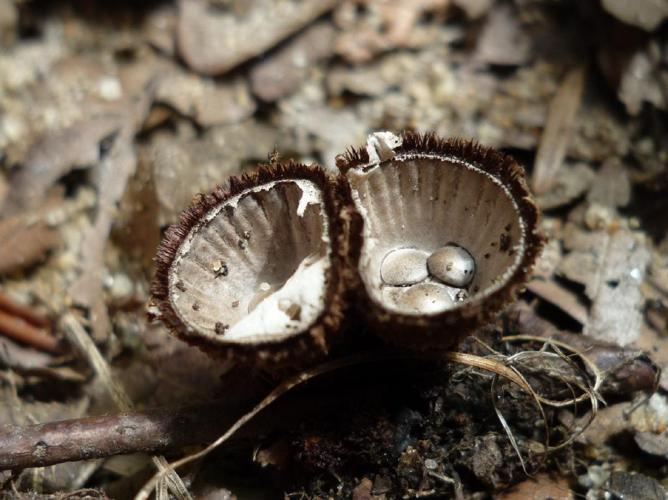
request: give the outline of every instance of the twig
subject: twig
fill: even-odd
[[[222,401],[215,401],[207,404],[173,408],[163,408],[139,412],[124,413],[119,415],[83,418],[23,427],[15,426],[0,431],[0,470],[44,466],[63,462],[106,457],[118,454],[142,452],[153,452],[209,442],[220,434],[220,430],[234,423],[230,406]],[[331,365],[323,366],[316,372],[300,376],[293,384],[299,384],[319,374],[346,366],[385,359],[405,358],[410,356],[379,355],[371,356],[366,355],[334,361]],[[526,388],[519,377],[499,363],[460,353],[447,353],[446,358],[486,369],[499,371]],[[281,394],[296,385],[281,385]],[[265,401],[263,408],[273,401]]]
[[[13,300],[6,294],[0,291],[0,309],[17,317],[21,318],[32,325],[39,328],[47,328],[50,324],[49,320],[45,317],[37,313],[31,308],[18,303]]]
[[[0,332],[8,337],[36,348],[42,350],[53,353],[59,352],[58,339],[43,330],[32,325],[21,318],[0,310]]]
[[[220,435],[220,431],[233,423],[234,418],[230,416],[230,406],[222,401],[215,401],[210,403],[173,408],[160,408],[142,412],[125,413],[117,415],[82,418],[29,426],[15,426],[0,428],[0,470],[19,469],[50,465],[65,462],[107,457],[115,455],[142,452],[149,453],[169,449],[173,450],[184,446],[206,443]]]

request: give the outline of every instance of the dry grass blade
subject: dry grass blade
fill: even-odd
[[[509,366],[513,373],[523,381],[529,389],[527,391],[535,402],[538,409],[541,415],[543,422],[545,434],[545,442],[544,446],[546,450],[550,450],[550,445],[549,441],[550,431],[547,416],[541,403],[541,399],[521,373],[514,366]],[[509,438],[510,442],[519,458],[522,466],[525,473],[530,476],[527,470],[522,456],[513,434],[505,419],[496,405],[496,399],[494,395],[494,388],[499,376],[497,375],[492,379],[491,389],[493,406],[502,426]],[[512,358],[509,358],[507,362],[512,364]],[[544,462],[547,458],[546,453],[543,457]]]
[[[532,179],[532,186],[535,193],[539,195],[549,191],[564,160],[580,103],[584,86],[586,72],[584,66],[578,66],[568,72],[550,104],[547,120],[538,149]]]
[[[598,391],[603,379],[601,372],[596,366],[593,361],[575,348],[564,342],[532,336],[517,336],[502,337],[503,341],[531,341],[540,342],[545,346],[552,346],[558,352],[554,353],[542,351],[521,351],[508,359],[512,362],[541,355],[560,359],[566,362],[575,372],[580,374],[580,380],[576,378],[570,382],[562,379],[569,389],[572,390],[571,382],[572,382],[582,391],[581,395],[565,400],[555,400],[536,394],[537,399],[540,403],[557,408],[576,405],[582,401],[589,400],[591,407],[587,421],[566,439],[557,445],[545,447],[547,452],[558,450],[572,443],[592,422],[598,411],[598,404],[602,399]],[[558,347],[571,352],[578,356],[591,371],[595,380],[593,386],[587,383],[586,373],[572,362],[570,358],[560,351]]]
[[[580,350],[573,346],[572,346],[565,342],[554,339],[547,339],[542,337],[526,335],[515,335],[511,336],[506,336],[501,338],[502,341],[507,342],[525,341],[538,342],[542,344],[548,344],[571,352],[580,358],[593,375],[594,379],[594,383],[592,389],[598,399],[602,401],[602,399],[598,392],[604,379],[603,374],[593,361]]]
[[[479,368],[494,373],[507,379],[514,383],[527,392],[532,394],[533,390],[525,379],[511,368],[497,359],[456,352],[447,352],[442,355],[446,360]]]
[[[503,428],[519,460],[523,470],[527,476],[531,476],[527,469],[526,464],[513,433],[505,418],[496,404],[496,396],[495,392],[496,384],[499,375],[495,375],[492,380],[490,390],[492,405],[497,417]],[[538,404],[540,408],[540,403],[538,403]]]
[[[77,319],[73,314],[69,313],[62,318],[62,325],[68,339],[88,361],[102,384],[107,389],[118,408],[123,411],[131,410],[132,403],[124,389],[115,382],[108,364],[91,338]],[[151,458],[158,469],[166,475],[166,482],[178,499],[192,500],[191,496],[182,480],[169,465],[166,459],[161,456],[155,456]],[[165,493],[162,498],[168,498]]]
[[[570,406],[592,398],[593,392],[588,384],[579,380],[577,375],[581,370],[571,364],[567,358],[557,353],[553,353],[541,351],[522,351],[508,358],[509,363],[516,364],[519,362],[530,361],[542,358],[545,362],[545,366],[540,366],[537,362],[535,371],[549,372],[549,362],[556,359],[565,361],[570,367],[574,369],[574,374],[569,382],[563,374],[554,374],[560,381],[567,385],[571,382],[581,389],[583,393],[573,398],[562,400],[557,400],[538,395],[540,402],[549,406],[556,407],[563,407]]]
[[[484,342],[479,341],[482,345],[495,354],[494,358],[480,358],[486,360],[482,364],[479,359],[467,358],[459,353],[448,353],[448,358],[455,361],[490,370],[496,374],[492,380],[491,391],[493,408],[516,453],[525,472],[529,475],[522,455],[516,440],[504,416],[497,407],[494,389],[499,375],[512,374],[506,377],[531,395],[535,402],[544,422],[546,439],[544,446],[544,461],[547,457],[547,453],[563,448],[573,442],[589,425],[593,420],[598,410],[598,401],[603,399],[597,393],[602,380],[601,372],[591,360],[572,346],[560,341],[529,336],[509,336],[501,339],[505,341],[538,341],[542,343],[544,348],[550,346],[558,352],[554,353],[543,351],[523,351],[507,357],[500,355]],[[559,359],[563,361],[572,369],[574,374],[571,381],[567,380],[561,376],[559,378],[572,394],[572,398],[565,400],[554,400],[543,396],[535,392],[524,376],[515,365],[519,362],[529,359],[536,359],[542,357],[548,359]],[[543,405],[557,407],[575,406],[584,400],[590,400],[591,410],[585,423],[562,442],[553,446],[549,444],[549,434],[550,430]],[[570,358],[560,351],[559,347],[571,352],[580,357],[583,361],[592,371],[595,381],[593,386],[587,383],[587,374],[576,365]],[[575,395],[572,386],[572,382],[583,392],[579,396]],[[540,371],[544,371],[543,364],[537,363]]]

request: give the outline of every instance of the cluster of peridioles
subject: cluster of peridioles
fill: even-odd
[[[444,310],[468,298],[467,288],[475,274],[475,261],[471,254],[463,247],[450,243],[430,253],[416,248],[400,248],[389,251],[383,260],[380,271],[383,284],[383,297],[401,311],[412,313],[425,313]]]

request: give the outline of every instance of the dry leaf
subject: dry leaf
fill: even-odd
[[[583,66],[571,69],[562,82],[556,94],[551,101],[547,120],[538,149],[532,179],[532,186],[535,192],[540,195],[546,192],[551,188],[565,157],[573,130],[575,126],[575,119],[579,108],[585,81],[585,70]]]
[[[256,109],[256,105],[250,93],[248,84],[246,80],[238,77],[224,80],[219,80],[208,78],[185,72],[178,67],[174,67],[171,71],[167,71],[156,79],[155,100],[169,105],[185,116],[190,116],[199,124],[205,127],[236,123],[252,115]]]
[[[597,174],[595,179],[587,196],[587,200],[591,203],[595,203],[610,207],[624,207],[631,201],[631,185],[627,168],[617,163],[610,162],[603,165]]]
[[[267,153],[280,146],[276,129],[251,119],[238,124],[212,128],[199,138],[193,138],[188,135],[193,131],[182,133],[177,139],[171,134],[156,134],[148,148],[152,165],[156,196],[160,205],[159,224],[175,223],[180,212],[189,205],[196,194],[210,192],[215,185],[223,183],[229,176],[240,172],[243,160],[255,159],[259,161],[265,161]]]
[[[543,209],[547,210],[559,207],[570,203],[582,196],[588,191],[595,176],[593,169],[588,165],[584,163],[578,163],[571,165],[566,163],[561,168],[552,185],[551,189],[537,197],[538,202]]]
[[[10,180],[10,189],[2,211],[6,214],[12,214],[26,208],[32,208],[42,202],[47,191],[60,178],[74,169],[91,167],[98,163],[105,150],[105,140],[110,140],[121,127],[118,115],[105,115],[100,117],[83,121],[71,127],[46,135],[30,148],[23,166],[16,171]]]
[[[304,0],[300,1],[288,0],[277,2],[270,0],[255,0],[248,5],[244,14],[236,13],[232,10],[212,8],[206,0],[180,0],[179,5],[178,42],[179,52],[189,66],[199,72],[211,75],[221,74],[256,56],[261,54],[314,20],[332,8],[337,3],[332,0]]]
[[[0,274],[13,273],[27,268],[43,260],[47,253],[58,245],[60,241],[59,231],[50,227],[45,222],[37,222],[29,225],[23,217],[13,217],[0,221],[0,269]]]
[[[503,492],[495,497],[498,500],[544,500],[548,499],[555,500],[572,500],[574,495],[570,488],[567,480],[560,477],[554,478],[547,474],[539,474],[534,477],[527,480]]]
[[[638,115],[641,111],[644,103],[649,103],[657,108],[665,110],[668,106],[665,91],[668,84],[668,73],[665,69],[665,59],[661,60],[661,49],[657,43],[651,43],[646,47],[633,54],[625,68],[618,86],[618,97],[624,104],[631,115]]]
[[[335,12],[335,20],[343,30],[336,42],[336,52],[352,63],[368,62],[378,54],[396,48],[418,47],[432,43],[442,34],[438,21],[431,26],[419,24],[422,18],[428,12],[437,16],[450,5],[450,0],[416,0],[409,2],[397,0],[362,0],[357,2],[342,2]],[[365,9],[357,9],[357,4],[363,4]]]
[[[647,31],[653,31],[661,24],[664,19],[668,18],[668,3],[663,0],[634,0],[632,3],[627,0],[602,0],[602,5],[605,10],[620,20],[628,24],[639,27]]]

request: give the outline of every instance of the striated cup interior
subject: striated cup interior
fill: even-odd
[[[304,179],[275,181],[252,188],[225,200],[209,211],[200,223],[192,229],[178,250],[170,269],[169,279],[173,309],[186,326],[199,334],[237,343],[276,341],[300,333],[315,321],[324,307],[327,271],[331,263],[328,226],[322,191],[315,183]]]
[[[395,312],[416,315],[434,315],[492,293],[506,282],[520,264],[525,243],[525,229],[517,206],[511,194],[500,180],[480,168],[457,159],[425,154],[402,155],[375,165],[349,170],[347,174],[356,208],[365,220],[363,245],[359,267],[361,277],[372,300]],[[449,287],[432,277],[426,278],[426,282],[437,286],[419,285],[421,299],[416,302],[417,290],[411,290],[410,294],[401,294],[402,290],[383,280],[382,274],[384,260],[398,249],[409,248],[428,256],[444,246],[453,244],[465,248],[475,260],[475,275],[463,291]],[[401,295],[406,300],[396,300]]]

